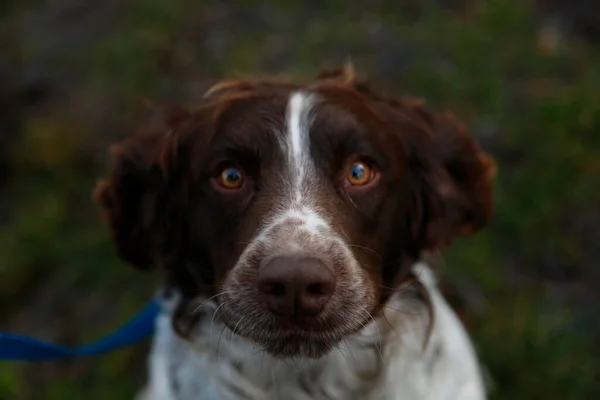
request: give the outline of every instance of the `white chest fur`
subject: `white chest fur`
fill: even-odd
[[[245,339],[235,336],[221,324],[208,318],[200,322],[195,339],[190,342],[178,338],[172,330],[169,304],[165,304],[165,311],[159,316],[150,361],[150,377],[147,389],[139,396],[140,400],[395,400],[485,400],[485,391],[476,356],[469,339],[459,320],[438,291],[432,270],[424,264],[415,264],[416,274],[429,292],[433,304],[434,320],[428,345],[424,348],[428,323],[428,314],[422,302],[401,292],[394,295],[385,308],[385,318],[378,318],[356,335],[347,339],[325,358],[316,361],[296,360],[283,362],[271,357]]]

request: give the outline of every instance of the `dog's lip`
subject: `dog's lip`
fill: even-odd
[[[298,342],[303,342],[307,341],[323,343],[333,341],[333,335],[328,335],[328,330],[318,331],[292,330],[281,330],[283,331],[267,332],[264,337],[275,341]]]
[[[280,321],[275,322],[275,327],[270,330],[281,332],[283,334],[295,334],[297,333],[309,335],[316,334],[325,334],[331,329],[329,321],[318,321],[312,318],[296,318],[292,320]]]
[[[337,339],[332,338],[316,337],[309,339],[296,336],[284,338],[280,337],[275,338],[271,338],[267,336],[263,336],[257,343],[264,348],[265,351],[277,357],[297,357],[299,356],[313,358],[319,358],[334,348],[341,338]]]
[[[353,329],[349,327],[339,327],[334,330],[329,329],[317,330],[287,329],[266,329],[246,337],[251,340],[261,345],[270,344],[276,344],[283,347],[289,348],[293,348],[301,346],[305,344],[310,344],[318,346],[333,347],[347,337],[356,334],[361,328]]]
[[[338,320],[334,323],[331,321],[318,322],[314,321],[310,325],[293,323],[289,324],[282,324],[278,321],[272,320],[268,323],[263,325],[262,329],[255,330],[251,333],[244,330],[239,330],[237,324],[229,323],[232,320],[236,320],[236,318],[232,318],[225,323],[229,329],[234,330],[239,334],[252,340],[257,342],[270,341],[277,342],[286,341],[299,343],[309,341],[319,344],[333,343],[337,343],[345,337],[356,334],[362,330],[369,322],[368,320],[357,321],[352,324],[344,323]]]
[[[287,329],[282,328],[278,329],[265,329],[258,332],[254,335],[251,335],[254,340],[261,341],[288,342],[304,342],[308,341],[322,343],[334,341],[338,335],[332,335],[329,330],[325,329],[321,330],[306,330],[298,328]],[[342,334],[338,336],[344,336]]]

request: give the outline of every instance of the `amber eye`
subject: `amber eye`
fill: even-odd
[[[361,186],[365,185],[371,181],[374,176],[374,173],[370,166],[364,162],[358,161],[351,164],[346,172],[345,178],[347,186]]]
[[[242,173],[239,169],[233,167],[229,167],[222,170],[220,174],[217,179],[219,185],[226,189],[238,189],[243,185],[244,179]]]

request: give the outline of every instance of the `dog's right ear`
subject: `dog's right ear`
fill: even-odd
[[[169,111],[168,117],[152,128],[140,134],[128,138],[112,146],[110,152],[114,163],[108,175],[99,182],[94,193],[95,199],[102,207],[119,255],[122,259],[140,269],[146,269],[167,257],[174,256],[181,231],[179,224],[185,198],[185,189],[182,174],[183,161],[180,152],[183,133],[189,129],[191,116],[185,111],[178,109]]]

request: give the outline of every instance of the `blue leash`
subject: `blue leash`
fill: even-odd
[[[70,348],[42,341],[24,336],[0,332],[0,361],[47,361],[58,360],[78,356],[86,356],[102,354],[121,348],[129,346],[150,336],[154,332],[155,320],[159,312],[159,304],[153,300],[128,322],[110,335],[82,347]]]

